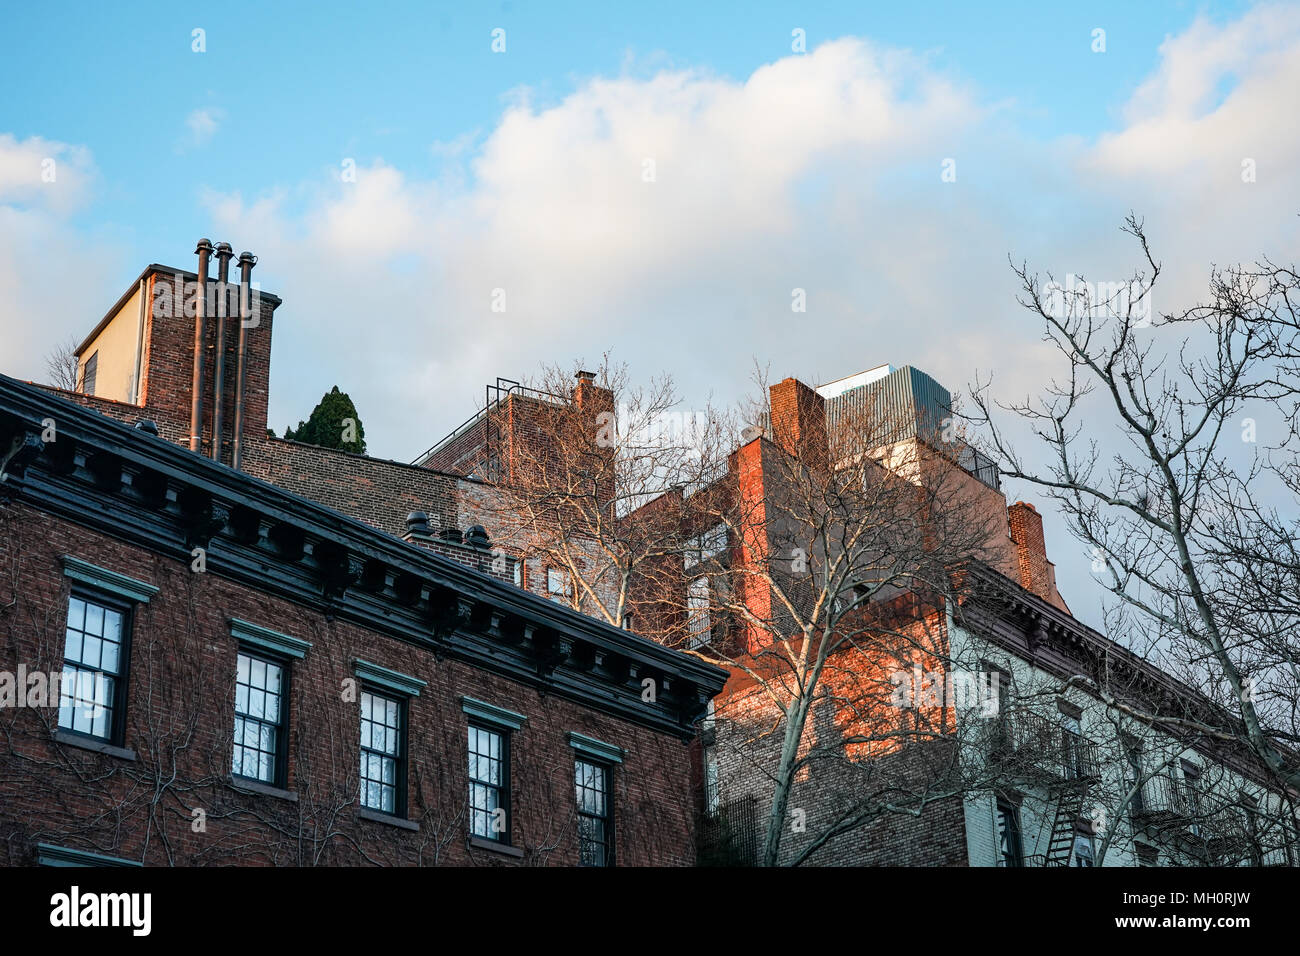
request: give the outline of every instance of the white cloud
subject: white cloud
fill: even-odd
[[[93,174],[93,164],[87,148],[49,140],[36,136],[20,141],[10,134],[0,133],[0,204],[12,205],[45,210],[61,215],[72,212],[85,202]]]
[[[213,139],[225,117],[225,110],[215,107],[195,109],[188,114],[185,120],[185,133],[178,150],[197,148],[205,145]]]
[[[1207,182],[1226,178],[1240,180],[1241,159],[1254,158],[1261,164],[1260,175],[1288,176],[1300,154],[1300,132],[1292,121],[1296,91],[1300,89],[1300,10],[1293,6],[1263,6],[1224,26],[1200,16],[1183,34],[1167,38],[1160,48],[1161,66],[1135,92],[1125,110],[1125,128],[1103,137],[1092,158],[1100,170],[1114,174],[1151,176],[1194,175]]]
[[[1297,187],[1284,171],[1298,155],[1286,95],[1300,86],[1296,11],[1266,9],[1219,28],[1203,20],[1161,46],[1159,66],[1134,94],[1121,127],[1092,144],[1075,137],[1044,143],[1020,135],[1006,105],[986,103],[971,85],[942,75],[911,54],[848,38],[765,65],[741,82],[702,71],[665,68],[649,78],[594,78],[554,105],[538,109],[522,89],[487,136],[435,150],[451,167],[439,180],[422,180],[381,161],[359,164],[355,184],[331,175],[251,202],[238,197],[209,197],[222,230],[262,255],[262,283],[286,298],[275,332],[271,419],[277,428],[304,417],[323,391],[336,382],[357,400],[374,453],[410,458],[469,414],[494,376],[525,377],[542,362],[592,361],[608,348],[646,376],[669,369],[694,402],[747,392],[754,357],[784,375],[822,382],[884,362],[917,365],[958,392],[980,371],[996,371],[1002,395],[1018,398],[1041,389],[1052,356],[1016,300],[1008,252],[1040,268],[1110,281],[1125,278],[1136,259],[1117,228],[1130,207],[1146,213],[1170,273],[1158,308],[1202,293],[1209,260],[1296,255]],[[1047,528],[1065,582],[1089,571],[1053,514]],[[1258,158],[1261,180],[1247,188],[1239,178],[1241,156]],[[790,312],[794,287],[807,290],[808,313]],[[956,159],[957,182],[940,181],[941,162]],[[494,289],[506,290],[506,313],[489,309]]]
[[[445,169],[433,180],[375,158],[358,161],[354,183],[334,169],[264,194],[207,193],[213,234],[261,256],[255,277],[286,300],[275,323],[271,420],[277,430],[304,417],[323,392],[336,383],[357,401],[373,453],[409,459],[472,412],[487,380],[528,375],[542,362],[594,361],[608,349],[646,376],[669,369],[695,403],[744,393],[755,356],[775,374],[822,382],[885,362],[922,367],[953,390],[963,390],[977,369],[996,372],[1005,398],[1037,392],[1050,370],[1050,355],[1016,298],[1007,253],[1040,268],[1110,282],[1127,277],[1136,251],[1116,230],[1129,208],[1145,214],[1168,277],[1156,305],[1165,309],[1203,294],[1209,261],[1300,258],[1300,180],[1288,173],[1300,159],[1300,135],[1288,96],[1300,87],[1300,11],[1270,6],[1221,26],[1202,19],[1161,46],[1157,67],[1131,98],[1118,128],[1090,143],[1074,136],[1044,143],[1019,133],[1013,106],[988,103],[973,85],[937,72],[921,57],[848,38],[764,65],[742,80],[668,66],[647,78],[594,78],[544,109],[521,90],[493,128],[430,147]],[[0,140],[0,205],[0,253],[36,236],[35,251],[0,258],[0,294],[39,315],[43,293],[23,276],[62,261],[70,273],[89,259],[53,202],[32,191],[30,158],[57,146]],[[1049,542],[1066,582],[1089,575],[1052,514],[1047,516]],[[189,128],[195,140],[216,133],[220,112],[197,111]],[[1257,160],[1258,182],[1241,182],[1240,160]],[[791,290],[806,289],[808,312],[791,313]],[[100,299],[82,311],[81,331],[105,308]],[[957,182],[939,178],[944,159],[956,160]],[[505,289],[507,312],[491,311],[493,290]]]
[[[101,289],[111,288],[124,269],[121,254],[113,251],[116,244],[77,228],[70,218],[87,203],[96,174],[90,153],[86,148],[36,137],[20,140],[9,134],[0,134],[0,323],[0,371],[16,377],[45,380],[45,355],[65,339],[85,334],[107,307]]]

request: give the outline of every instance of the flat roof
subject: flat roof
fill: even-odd
[[[834,398],[850,390],[886,377],[895,370],[888,363],[816,387],[815,391],[824,398],[829,399]]]

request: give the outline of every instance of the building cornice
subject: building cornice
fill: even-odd
[[[1271,785],[1267,768],[1253,751],[1246,750],[1244,723],[1190,685],[1178,679],[991,568],[982,566],[973,569],[974,592],[982,596],[962,602],[956,623],[1064,682],[1081,676],[1152,715],[1189,720],[1241,737],[1242,746],[1228,746],[1224,741],[1165,724],[1164,732],[1184,739],[1188,746],[1259,783]],[[1098,688],[1076,683],[1081,691],[1098,698]]]
[[[205,548],[205,571],[369,629],[641,725],[688,740],[694,736],[694,723],[726,681],[726,671],[570,609],[399,539],[325,507],[30,385],[0,376],[0,490],[65,519],[188,565],[195,547]],[[644,680],[654,680],[653,701],[643,700]],[[41,441],[52,418],[55,441]]]

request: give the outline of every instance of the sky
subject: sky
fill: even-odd
[[[909,4],[541,3],[278,3],[213,11],[159,5],[15,4],[5,11],[0,47],[0,371],[37,380],[54,345],[86,334],[149,261],[191,268],[200,235],[257,253],[260,286],[284,298],[274,324],[270,419],[277,432],[299,420],[336,383],[356,401],[372,454],[409,461],[470,415],[495,377],[528,378],[544,363],[593,366],[607,352],[639,378],[670,372],[690,409],[747,395],[755,365],[816,384],[885,363],[920,367],[956,393],[992,374],[995,394],[1011,400],[1040,392],[1055,365],[1038,326],[1018,304],[1009,258],[1055,274],[1118,282],[1137,266],[1136,249],[1118,230],[1130,209],[1143,218],[1165,273],[1155,309],[1185,307],[1204,294],[1211,264],[1300,258],[1300,5],[1243,3]],[[1101,623],[1088,557],[1050,511],[1044,519],[1063,594],[1081,619]],[[802,290],[806,311],[793,313],[794,289]]]

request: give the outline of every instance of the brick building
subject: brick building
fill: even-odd
[[[68,393],[0,378],[0,612],[4,643],[0,682],[5,751],[0,760],[0,823],[6,862],[190,864],[690,864],[695,852],[687,743],[725,672],[514,586],[514,570],[475,522],[486,486],[472,478],[267,438],[266,411],[272,323],[281,300],[251,287],[252,256],[240,256],[241,282],[227,281],[230,249],[203,242],[196,274],[152,264],[101,321],[79,350],[79,391]],[[218,278],[197,294],[209,251],[219,258]]]
[[[6,548],[15,597],[0,592],[0,614],[29,621],[13,631],[14,658],[58,665],[33,618],[56,616],[86,587],[138,621],[184,621],[165,630],[192,641],[191,695],[203,726],[132,725],[141,742],[87,758],[46,715],[20,709],[5,716],[35,735],[0,780],[12,792],[38,767],[60,767],[57,827],[20,805],[6,825],[12,858],[92,852],[138,860],[134,840],[107,836],[106,822],[127,794],[165,775],[158,755],[186,754],[184,783],[129,811],[175,841],[148,861],[409,862],[577,859],[575,795],[560,773],[584,752],[611,783],[619,862],[689,863],[693,830],[703,830],[702,862],[753,863],[761,846],[781,740],[769,732],[780,716],[750,672],[770,636],[753,621],[784,628],[796,531],[781,522],[802,468],[833,470],[866,454],[898,483],[922,486],[941,472],[953,511],[970,515],[983,538],[964,598],[917,604],[917,594],[885,592],[870,603],[892,638],[836,656],[808,718],[789,807],[811,825],[784,838],[781,861],[815,864],[1016,865],[1250,862],[1278,865],[1296,860],[1294,804],[1241,748],[1118,713],[1115,704],[1215,728],[1233,721],[1210,701],[1074,619],[1057,587],[1036,507],[1004,498],[995,465],[953,436],[949,393],[919,369],[881,367],[814,388],[791,378],[771,387],[768,415],[729,456],[722,477],[660,495],[625,520],[657,529],[670,526],[614,620],[653,642],[601,623],[619,596],[597,579],[589,602],[553,554],[587,547],[571,521],[529,528],[504,490],[520,480],[562,492],[589,481],[597,515],[621,496],[609,447],[594,441],[614,400],[587,372],[552,395],[498,379],[478,413],[410,465],[267,437],[271,334],[280,299],[251,287],[252,257],[240,257],[240,281],[227,283],[230,248],[200,245],[200,274],[217,253],[216,294],[197,295],[198,273],[150,265],[79,348],[79,390],[40,390],[5,381],[7,434],[21,439],[7,458],[6,528],[25,548]],[[239,716],[221,686],[242,684],[239,658],[257,651],[290,679],[293,726],[269,790],[230,776],[224,742]],[[357,809],[355,704],[333,706],[333,688],[345,671],[370,689],[369,703],[436,741],[410,750],[403,786],[388,786],[379,760],[378,797],[406,815]],[[488,731],[470,743],[511,752],[510,851],[471,839],[466,791],[469,724]],[[158,671],[149,655],[121,713],[148,717]],[[994,689],[996,720],[981,706],[953,706],[951,685],[967,677]],[[888,424],[868,448],[844,447],[843,437],[863,412]],[[219,840],[182,833],[193,810],[232,823]],[[129,425],[147,418],[164,441],[69,409],[69,401]],[[719,606],[717,580],[731,584],[752,621]],[[75,442],[40,442],[36,426],[48,418]],[[620,819],[670,836],[649,848]],[[190,571],[193,547],[207,547],[208,571]],[[863,795],[890,794],[879,812],[863,812]],[[556,454],[555,435],[577,440],[576,454]],[[110,783],[87,795],[78,786],[103,775]],[[915,699],[897,704],[900,672]]]
[[[800,521],[800,493],[832,486],[808,475],[858,467],[864,450],[897,481],[925,485],[927,469],[943,475],[936,508],[960,508],[983,539],[952,595],[935,598],[886,590],[870,599],[871,627],[844,616],[833,627],[857,632],[829,655],[800,738],[779,860],[812,865],[1288,865],[1299,861],[1294,800],[1242,743],[1228,744],[1217,733],[1238,727],[1232,713],[1075,619],[1057,587],[1038,511],[1030,502],[1006,502],[995,465],[959,440],[947,391],[919,370],[883,367],[815,388],[790,378],[771,387],[767,419],[731,456],[727,476],[688,499],[647,505],[688,516],[678,599],[647,591],[642,596],[646,630],[730,666],[732,675],[706,721],[698,769],[709,859],[754,863],[762,849],[786,740],[781,731],[805,675],[793,660],[804,645],[796,638],[780,646],[773,635],[796,633],[819,597],[852,604],[859,586],[849,579],[839,594],[802,586],[819,571],[815,548],[799,535],[834,525]],[[847,449],[844,422],[861,412],[879,428],[866,449]],[[834,561],[834,550],[821,554],[822,567]]]

